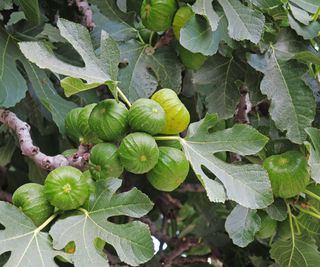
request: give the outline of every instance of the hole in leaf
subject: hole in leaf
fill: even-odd
[[[129,218],[126,216],[111,216],[113,217],[109,217],[108,220],[110,222],[117,224],[125,224],[129,222]]]
[[[11,255],[11,252],[9,251],[7,252],[6,252],[0,255],[0,266],[4,266],[7,262],[9,259]]]
[[[201,168],[202,170],[206,175],[207,176],[211,179],[214,180],[216,180],[217,177],[206,167],[203,165],[201,165]]]
[[[74,267],[74,265],[68,262],[68,260],[61,256],[58,256],[54,258],[54,261],[59,265],[57,266],[64,267]]]
[[[64,248],[64,251],[69,254],[74,254],[76,250],[76,245],[74,241],[69,242]]]
[[[86,65],[85,64],[82,58],[78,52],[73,48],[71,44],[65,43],[56,43],[55,46],[57,47],[53,51],[56,57],[60,59],[62,61],[68,64],[79,67],[83,67]]]
[[[127,67],[129,64],[128,59],[124,58],[126,59],[124,59],[120,62],[119,62],[118,66],[120,69],[123,68]]]

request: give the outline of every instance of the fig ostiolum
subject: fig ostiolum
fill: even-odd
[[[86,179],[82,176],[82,172],[74,167],[68,166],[62,166],[50,172],[46,178],[44,186],[45,194],[50,203],[54,206],[61,210],[70,210],[75,209],[79,207],[84,204],[89,195],[88,188],[89,187]]]
[[[159,150],[160,152],[158,162],[152,170],[148,172],[147,177],[150,183],[157,189],[161,191],[167,191],[167,192],[175,190],[185,179],[187,177],[189,170],[189,163],[185,156],[183,152],[175,148],[169,147],[160,147]]]
[[[19,208],[33,221],[36,226],[39,226],[47,220],[53,212],[54,208],[48,201],[45,195],[43,186],[39,184],[33,183],[28,183],[19,187],[14,193],[12,199],[13,204]]]
[[[156,92],[152,97],[153,100],[159,103],[164,110],[166,115],[166,120],[165,127],[161,130],[160,134],[177,134],[181,132],[186,129],[190,121],[190,115],[188,110],[180,100],[177,95],[174,91],[170,89],[165,88]]]
[[[90,153],[89,166],[90,172],[92,176],[95,180],[106,178],[115,177],[119,177],[123,171],[123,167],[118,156],[118,150],[116,145],[109,143],[101,143],[96,145],[91,149]]]
[[[137,133],[132,133],[128,135],[123,139],[121,143],[118,151],[121,162],[126,170],[133,173],[138,174],[146,173],[152,169],[156,164],[158,160],[159,154],[159,150],[157,145],[153,137],[146,133],[136,132]]]
[[[154,135],[160,132],[165,125],[165,112],[158,102],[150,99],[139,99],[133,103],[129,111],[128,120],[129,125],[133,131],[140,131],[148,133]]]
[[[279,155],[274,155],[269,157],[264,161],[263,166],[267,171],[270,179],[273,192],[275,196],[283,198],[287,198],[294,197],[305,189],[308,184],[310,177],[308,170],[308,164],[306,159],[304,155],[297,151],[289,151]]]
[[[111,142],[118,140],[125,134],[128,128],[128,111],[124,104],[113,99],[107,99],[97,104],[93,109],[90,115],[89,122],[90,127],[100,139],[104,141]]]
[[[147,28],[153,31],[157,32],[164,31],[170,28],[175,13],[177,8],[177,4],[176,0],[144,0],[141,7],[141,17],[143,25]]]

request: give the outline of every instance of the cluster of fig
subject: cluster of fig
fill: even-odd
[[[144,26],[140,31],[141,37],[148,42],[151,32],[163,32],[167,30],[172,27],[174,33],[177,40],[180,40],[180,31],[193,16],[195,15],[191,7],[191,6],[187,4],[194,1],[184,1],[183,5],[179,6],[177,0],[144,0],[142,3],[140,13],[141,19]],[[178,45],[178,52],[180,59],[186,68],[194,70],[198,69],[203,65],[207,58],[208,57],[200,53],[194,53],[183,47],[184,46]]]
[[[30,217],[36,225],[41,225],[53,212],[55,208],[59,210],[72,210],[86,205],[90,195],[95,191],[93,180],[106,179],[116,177],[122,177],[124,171],[136,174],[145,174],[152,186],[158,190],[165,191],[173,191],[185,180],[189,171],[189,163],[181,149],[178,134],[187,128],[190,121],[189,112],[172,89],[161,89],[154,94],[151,99],[142,98],[134,102],[129,109],[121,102],[112,99],[108,99],[80,108],[75,108],[68,113],[65,120],[66,133],[73,141],[94,145],[90,152],[88,170],[83,172],[71,166],[62,166],[50,172],[45,180],[44,185],[30,183],[24,185],[17,189],[13,196],[13,203],[22,209],[26,215]],[[176,141],[165,142],[167,135],[171,135],[169,139],[173,137]]]

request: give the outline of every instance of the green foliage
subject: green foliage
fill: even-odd
[[[251,242],[254,240],[255,235],[261,227],[261,220],[256,211],[257,210],[253,210],[237,205],[232,211],[226,220],[225,226],[228,233],[230,237],[237,246],[243,247],[247,246]]]
[[[276,242],[272,245],[271,251],[271,257],[275,259],[277,263],[281,266],[290,266],[294,267],[303,266],[317,266],[320,260],[320,255],[314,240],[312,238],[304,236],[298,236],[296,235],[291,238],[287,240],[280,240]]]
[[[320,135],[320,130],[315,128],[306,128],[305,130],[311,142],[305,141],[306,148],[307,148],[310,154],[309,158],[308,163],[311,169],[311,177],[316,183],[320,183],[320,145],[319,141]]]
[[[196,266],[305,266],[319,266],[320,226],[320,164],[320,82],[320,0],[93,0],[88,1],[2,0],[0,4],[0,121],[8,125],[0,125],[0,200],[12,201],[21,208],[0,201],[0,265],[8,267],[25,266],[118,266],[123,263],[132,266]],[[21,154],[19,148],[32,145],[30,138],[20,134],[24,129],[15,128],[15,120],[7,121],[3,109],[8,109],[31,126],[30,135],[35,146]],[[37,188],[45,188],[46,194],[39,194],[39,190],[24,190],[30,182],[37,183]],[[274,164],[286,156],[292,164],[276,169]],[[154,251],[152,237],[160,241],[159,251]],[[54,161],[42,161],[44,154],[54,156]],[[56,213],[47,205],[49,200],[56,208]]]
[[[64,257],[68,257],[64,252],[53,250],[49,234],[41,231],[42,227],[37,228],[30,219],[14,206],[0,201],[0,206],[1,214],[6,214],[6,216],[1,216],[0,220],[1,224],[5,226],[5,230],[0,230],[0,253],[11,251],[11,254],[9,260],[6,264],[8,266],[44,266],[55,267],[54,257],[60,255]]]
[[[76,246],[76,250],[74,254],[74,262],[76,266],[102,266],[107,264],[106,260],[95,247],[95,241],[98,237],[107,242],[115,248],[121,260],[129,264],[134,266],[147,261],[153,256],[153,246],[148,227],[140,222],[135,221],[121,225],[109,222],[107,219],[113,216],[125,215],[131,217],[138,218],[149,212],[153,205],[147,196],[136,189],[133,189],[128,192],[116,194],[116,190],[121,186],[121,181],[117,179],[112,179],[107,182],[103,180],[98,181],[96,191],[85,209],[81,209],[81,213],[75,214],[59,221],[51,228],[50,233],[53,239],[55,249],[63,249],[70,241],[74,241]]]
[[[214,131],[214,127],[217,126],[218,120],[217,115],[208,115],[201,121],[190,125],[188,137],[182,139],[181,143],[195,173],[206,189],[209,199],[216,202],[223,202],[227,199],[233,200],[245,207],[250,208],[263,208],[271,204],[273,200],[270,183],[266,172],[261,166],[251,164],[238,166],[224,162],[213,155],[218,152],[227,151],[244,155],[248,155],[258,153],[266,143],[268,139],[257,131],[249,126],[241,125],[236,125],[232,128],[220,131]],[[214,180],[209,177],[203,169],[203,165],[220,180]]]
[[[91,42],[89,33],[82,25],[70,22],[61,18],[58,22],[60,33],[74,48],[80,55],[86,67],[76,67],[64,62],[58,58],[56,56],[51,48],[47,46],[42,42],[21,42],[19,45],[21,50],[28,59],[36,64],[41,68],[47,68],[59,74],[70,76],[74,78],[83,79],[87,81],[86,89],[95,88],[99,84],[107,84],[114,88],[115,84],[111,79],[112,69],[101,54],[100,58],[96,56]],[[69,81],[62,83],[62,85],[66,91],[66,95],[70,95],[74,93],[74,84]],[[104,44],[104,40],[109,37],[105,32],[101,32],[101,52],[103,52],[108,46]],[[114,60],[112,63],[116,65],[119,63]],[[43,57],[38,57],[40,53]],[[79,79],[76,84],[80,83]]]

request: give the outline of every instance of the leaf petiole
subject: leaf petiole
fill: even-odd
[[[315,213],[320,215],[320,211],[314,207],[310,207],[309,209],[313,211]]]
[[[319,7],[312,17],[312,21],[316,21],[320,15],[320,7]]]
[[[88,215],[88,211],[86,209],[82,208],[78,208],[78,210],[85,214],[87,216]]]
[[[48,219],[35,230],[35,232],[40,232],[42,230],[49,224],[54,220],[59,213],[60,212],[55,212],[57,213],[52,214]]]
[[[152,46],[152,42],[154,34],[154,32],[152,31],[149,38],[149,45]]]
[[[140,32],[139,31],[137,32],[139,41],[143,44],[145,44],[145,42],[141,36]]]
[[[306,209],[300,208],[302,207],[297,207],[300,212],[307,214],[315,218],[320,219],[320,215],[314,212],[310,211]]]
[[[305,190],[304,193],[312,198],[316,199],[316,200],[320,201],[320,196],[319,196],[316,194],[308,190]]]
[[[298,234],[299,236],[301,233],[301,232],[299,224],[296,216],[292,215],[293,216],[293,220],[295,224]]]
[[[293,216],[292,214],[290,205],[287,202],[286,204],[289,217],[289,221],[290,225],[291,234],[293,245],[295,242],[294,228],[293,223]]]
[[[131,103],[130,102],[124,94],[119,87],[117,87],[117,91],[121,99],[125,102],[128,107],[131,107]]]
[[[181,137],[177,136],[154,136],[154,139],[158,141],[168,141],[172,140],[170,141],[174,140],[179,141],[181,140]]]

